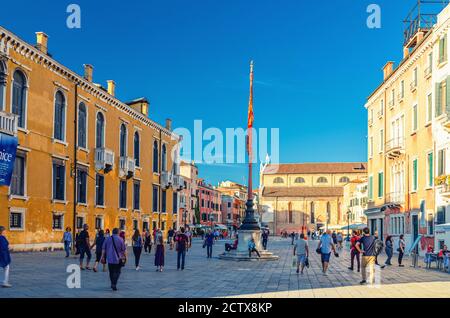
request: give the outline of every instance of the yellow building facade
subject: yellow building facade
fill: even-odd
[[[261,173],[261,184],[260,203],[262,218],[272,231],[278,234],[283,231],[292,232],[310,231],[324,229],[338,229],[346,223],[346,212],[344,208],[343,186],[352,180],[366,177],[366,163],[304,163],[302,164],[290,164],[268,165]]]
[[[80,229],[83,224],[88,224],[92,233],[96,229],[122,228],[129,239],[135,227],[140,230],[159,228],[165,231],[177,225],[178,199],[177,193],[184,184],[176,162],[179,137],[172,133],[170,119],[164,127],[149,119],[149,102],[142,98],[125,104],[115,98],[115,81],[108,81],[107,88],[93,82],[93,66],[85,65],[85,76],[80,76],[56,61],[48,53],[48,37],[42,32],[37,33],[37,44],[33,46],[23,41],[15,35],[0,27],[0,64],[4,79],[0,89],[3,100],[0,106],[0,117],[14,119],[13,133],[18,137],[18,149],[11,186],[0,187],[0,224],[7,228],[7,235],[13,250],[39,250],[60,247],[64,228]]]

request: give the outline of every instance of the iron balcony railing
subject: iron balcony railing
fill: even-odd
[[[386,203],[397,204],[403,204],[405,201],[405,193],[401,192],[393,192],[386,194]]]
[[[385,152],[390,156],[397,156],[404,152],[405,148],[405,138],[401,137],[397,137],[392,139],[387,142],[386,143],[385,148]]]
[[[17,115],[10,113],[2,111],[0,111],[0,133],[4,133],[9,135],[13,135],[13,136],[17,135],[18,125],[18,119]]]
[[[95,151],[95,165],[97,170],[112,170],[114,166],[114,153],[112,150],[105,148],[96,148]]]

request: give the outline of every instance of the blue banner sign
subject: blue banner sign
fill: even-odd
[[[18,142],[17,137],[12,136],[0,133],[0,186],[10,186],[16,155],[17,148]]]

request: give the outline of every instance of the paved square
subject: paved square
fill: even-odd
[[[310,260],[311,266],[303,276],[297,274],[292,264],[292,247],[289,239],[271,238],[269,242],[269,249],[280,256],[280,260],[263,262],[239,262],[219,260],[216,256],[224,250],[225,241],[220,241],[213,247],[214,258],[208,260],[200,240],[195,240],[192,248],[187,254],[187,268],[183,271],[176,271],[176,255],[174,251],[166,250],[166,264],[165,271],[161,273],[155,271],[153,250],[151,255],[143,254],[141,260],[142,269],[137,272],[134,268],[134,257],[129,249],[129,260],[121,275],[118,286],[119,291],[111,292],[108,273],[87,271],[81,272],[81,289],[69,289],[66,285],[67,276],[66,267],[70,264],[77,264],[78,259],[72,257],[68,259],[64,258],[64,252],[28,253],[12,253],[13,262],[11,266],[11,289],[0,288],[0,298],[20,297],[156,297],[202,298],[207,297],[243,297],[247,298],[288,297],[300,298],[329,297],[450,297],[450,274],[422,268],[415,269],[410,266],[411,262],[407,257],[404,262],[405,268],[399,268],[394,257],[392,266],[381,270],[381,285],[378,289],[358,285],[361,278],[359,273],[349,271],[349,251],[343,250],[339,258],[332,257],[329,276],[322,276],[319,256],[314,252],[317,242],[311,242],[312,251]],[[379,259],[381,264],[385,258],[383,254]]]

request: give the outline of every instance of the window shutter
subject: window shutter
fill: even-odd
[[[447,114],[450,113],[450,75],[446,80],[446,100],[445,111]]]
[[[441,103],[441,88],[440,83],[437,83],[436,86],[436,92],[435,96],[436,100],[435,107],[435,117],[438,117],[441,113],[442,106]]]

